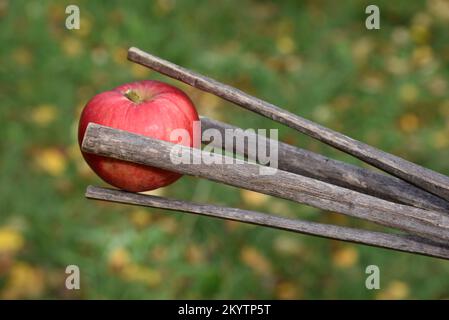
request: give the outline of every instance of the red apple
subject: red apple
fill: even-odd
[[[175,129],[186,129],[190,136],[190,147],[193,143],[193,122],[199,119],[194,105],[187,95],[180,90],[170,85],[157,81],[146,80],[122,85],[112,90],[101,93],[93,97],[86,105],[81,115],[78,131],[78,140],[81,145],[87,126],[91,122],[163,140],[170,141],[170,132]],[[180,178],[180,174],[127,162],[86,153],[83,152],[83,157],[96,174],[109,184],[124,190],[135,192],[147,191],[168,185]],[[184,145],[189,142],[184,140]]]

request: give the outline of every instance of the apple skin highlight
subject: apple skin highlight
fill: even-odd
[[[184,145],[192,147],[193,143],[193,122],[199,120],[198,114],[193,103],[187,95],[179,89],[163,82],[151,80],[145,80],[122,85],[112,90],[97,94],[87,103],[82,112],[79,123],[78,132],[78,141],[81,145],[87,126],[91,122],[174,143],[179,141],[170,141],[170,133],[176,129],[185,129],[190,135],[190,141],[181,141]],[[152,190],[169,185],[180,178],[181,174],[141,165],[82,152],[84,159],[96,174],[106,182],[118,188],[132,192],[139,192]]]

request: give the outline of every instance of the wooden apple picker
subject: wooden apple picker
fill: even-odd
[[[350,154],[395,176],[389,176],[330,159],[314,153],[281,143],[279,147],[279,170],[273,175],[260,175],[261,165],[254,163],[233,164],[224,156],[212,164],[204,164],[201,160],[208,154],[187,144],[178,147],[190,155],[193,164],[174,164],[170,158],[170,152],[177,141],[170,141],[169,131],[179,128],[187,129],[192,135],[192,123],[199,118],[193,104],[187,96],[178,89],[163,83],[154,81],[145,81],[128,84],[95,96],[87,105],[80,119],[79,138],[84,157],[94,171],[107,182],[126,191],[88,186],[86,193],[87,198],[144,206],[162,208],[227,219],[324,237],[449,259],[449,178],[419,166],[309,121],[241,91],[134,48],[129,48],[128,59],[213,94],[277,121]],[[134,193],[167,185],[178,179],[182,173],[237,187],[251,190],[359,218],[402,231],[398,234],[378,232],[284,218],[257,212],[219,206],[193,203]],[[222,131],[234,127],[211,119],[201,118],[203,129],[214,128]],[[235,153],[248,154],[247,149],[236,149]],[[229,151],[227,145],[218,145]]]

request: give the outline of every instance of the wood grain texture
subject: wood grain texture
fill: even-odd
[[[112,128],[90,123],[87,128],[82,145],[82,150],[86,152],[127,161],[160,168],[175,172],[203,178],[241,188],[247,189],[309,205],[320,209],[332,211],[367,220],[446,243],[449,239],[449,221],[448,217],[439,212],[425,210],[409,206],[394,203],[324,182],[285,171],[279,170],[273,175],[261,175],[260,172],[267,168],[257,164],[245,162],[241,163],[235,163],[235,159],[223,156],[218,156],[219,163],[205,164],[202,159],[207,158],[210,154],[199,149],[190,148]],[[171,156],[174,150],[181,151],[189,156],[190,163],[175,163]]]
[[[128,59],[165,75],[183,82],[201,90],[211,93],[261,115],[288,126],[362,160],[363,161],[443,198],[449,201],[449,178],[446,176],[383,151],[301,117],[272,104],[248,94],[235,88],[199,74],[136,48],[132,47],[128,51]]]
[[[112,202],[171,210],[236,221],[305,234],[384,248],[436,257],[445,259],[449,259],[449,247],[413,236],[407,235],[398,235],[357,229],[333,225],[312,222],[296,219],[291,219],[258,212],[214,205],[202,204],[147,195],[126,192],[112,189],[89,186],[86,191],[87,198]]]
[[[309,177],[367,194],[390,201],[414,206],[425,209],[447,212],[449,211],[449,202],[400,179],[332,159],[310,151],[295,147],[286,143],[278,142],[278,165],[279,169]],[[270,145],[271,139],[249,132],[243,132],[243,129],[206,117],[201,117],[201,126],[202,132],[211,129],[217,129],[225,138],[225,130],[232,130],[238,139],[251,136],[260,141],[265,141],[260,145],[265,146]],[[223,139],[219,141],[203,141],[203,143],[222,148],[228,152],[237,153],[246,156],[255,162],[257,157],[248,152],[247,144],[241,145],[236,145],[230,140]]]

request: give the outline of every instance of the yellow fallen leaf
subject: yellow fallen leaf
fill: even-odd
[[[188,262],[194,264],[198,264],[204,261],[204,253],[203,255],[204,250],[198,245],[192,244],[188,246],[186,252],[186,258]]]
[[[164,15],[170,12],[174,9],[176,4],[175,0],[157,0],[156,3],[156,10],[160,15]]]
[[[433,133],[433,137],[432,141],[434,146],[439,149],[443,149],[448,147],[449,145],[449,132],[442,130],[443,131],[439,131],[434,134]]]
[[[75,34],[81,37],[85,37],[89,35],[92,29],[93,23],[92,24],[92,19],[85,14],[81,14],[80,21],[80,27],[79,29],[75,29],[73,30],[74,34]]]
[[[399,121],[399,125],[400,129],[406,133],[411,133],[415,131],[419,126],[419,119],[415,114],[411,113],[407,113],[400,117]]]
[[[343,226],[348,225],[349,221],[348,216],[335,212],[331,212],[331,214],[326,217],[328,218],[330,223],[334,224],[343,225]]]
[[[409,65],[406,59],[397,57],[396,56],[392,56],[386,59],[386,67],[389,72],[395,75],[402,75],[406,74],[409,70]]]
[[[327,105],[320,105],[316,107],[315,107],[313,111],[313,116],[316,121],[320,123],[328,123],[332,118],[332,112],[329,106]]]
[[[236,230],[243,225],[239,222],[230,220],[225,220],[224,222],[226,230],[230,232],[232,232]]]
[[[269,209],[269,211],[275,214],[284,216],[293,217],[295,215],[290,206],[285,202],[281,200],[277,199],[274,199],[266,203],[266,205]]]
[[[81,41],[76,38],[72,37],[66,37],[61,43],[62,49],[65,54],[70,57],[73,57],[78,56],[82,53],[83,49],[83,46]]]
[[[419,91],[417,87],[415,85],[411,84],[406,84],[402,86],[401,86],[399,90],[399,98],[404,102],[410,103],[415,102],[418,97],[419,93]]]
[[[0,296],[4,299],[12,299],[35,298],[39,297],[43,293],[45,286],[44,279],[44,275],[41,270],[30,265],[22,262],[18,262],[13,265],[11,269],[4,288]]]
[[[245,204],[252,206],[260,206],[265,204],[269,201],[270,197],[270,196],[260,193],[248,190],[243,189],[240,191],[240,195]]]
[[[427,3],[429,11],[437,18],[445,22],[449,22],[449,1],[445,0],[428,0]]]
[[[353,56],[357,63],[360,64],[364,63],[369,56],[372,51],[374,47],[374,42],[368,37],[362,37],[354,42],[351,49],[352,53]]]
[[[395,280],[388,284],[387,288],[386,289],[381,291],[377,296],[378,299],[398,300],[402,299],[406,299],[409,295],[409,291],[410,291],[409,287],[406,283],[401,281]]]
[[[351,246],[347,246],[340,249],[333,253],[332,258],[333,264],[338,267],[341,268],[348,268],[353,266],[357,263],[358,259],[358,253],[356,249]]]
[[[415,24],[411,26],[410,32],[411,36],[415,43],[420,44],[425,44],[429,42],[430,36],[430,31],[428,27],[428,26],[420,24]]]
[[[392,34],[391,33],[392,42],[397,45],[401,46],[406,44],[409,42],[410,38],[410,34],[409,30],[404,27],[396,27],[395,29],[394,27]]]
[[[298,299],[300,298],[300,294],[297,286],[293,283],[285,281],[279,283],[276,287],[276,298],[286,300],[291,299]]]
[[[56,107],[52,105],[47,104],[43,104],[38,106],[34,108],[31,114],[31,120],[36,124],[42,126],[46,126],[55,120],[57,113]]]
[[[284,35],[276,39],[276,46],[279,52],[283,54],[290,54],[294,52],[295,48],[295,43],[293,39],[290,36]]]
[[[166,216],[168,217],[163,217],[162,219],[158,220],[158,224],[162,231],[163,230],[165,232],[169,234],[174,234],[177,232],[178,228],[178,224],[176,220],[174,218],[170,217]]]
[[[9,254],[13,254],[17,252],[22,249],[23,246],[25,241],[21,233],[16,230],[13,229],[8,227],[1,227],[0,230],[0,254],[4,253]]]
[[[415,49],[414,50],[412,54],[412,60],[415,65],[419,66],[423,66],[429,64],[433,59],[433,52],[431,47],[427,45],[423,45],[425,46],[420,46]]]
[[[143,228],[147,226],[151,223],[152,217],[150,213],[143,209],[136,209],[131,212],[130,217],[132,224],[138,228]]]
[[[111,251],[109,255],[108,264],[110,268],[114,271],[118,271],[123,269],[126,266],[130,264],[130,257],[128,252],[125,248],[121,247],[118,247]]]
[[[132,75],[136,78],[140,79],[144,79],[148,77],[150,73],[150,70],[147,68],[140,65],[134,63],[133,65],[132,63],[131,69]]]
[[[428,83],[428,87],[431,93],[436,96],[444,96],[448,89],[448,83],[445,78],[440,76],[436,76]]]
[[[240,256],[242,261],[255,272],[261,275],[268,275],[272,273],[272,267],[270,261],[259,251],[253,247],[246,246],[242,248]]]
[[[217,96],[207,93],[203,92],[205,93],[200,93],[200,94],[198,98],[198,104],[202,106],[206,109],[213,108],[213,109],[218,107],[220,105],[221,101]]]
[[[122,278],[128,281],[137,282],[143,283],[149,286],[155,286],[159,284],[162,280],[162,276],[160,271],[148,268],[140,265],[134,264],[130,264],[125,266],[121,272]]]
[[[112,57],[114,62],[119,65],[122,65],[127,64],[127,51],[125,48],[121,47],[118,47],[113,50],[113,52]]]
[[[304,253],[304,248],[301,242],[296,238],[289,236],[283,235],[279,235],[281,236],[276,237],[273,243],[273,246],[275,250],[281,254],[288,256],[298,256]]]
[[[365,90],[372,92],[379,92],[385,85],[385,75],[379,72],[369,72],[362,76],[361,83]]]
[[[421,10],[412,16],[412,24],[415,25],[420,25],[428,28],[431,27],[433,20],[433,19],[428,13],[423,10],[421,12]]]
[[[59,176],[63,174],[65,170],[67,165],[66,160],[63,154],[58,149],[54,148],[47,148],[38,151],[34,156],[35,162],[40,169],[53,176]]]

